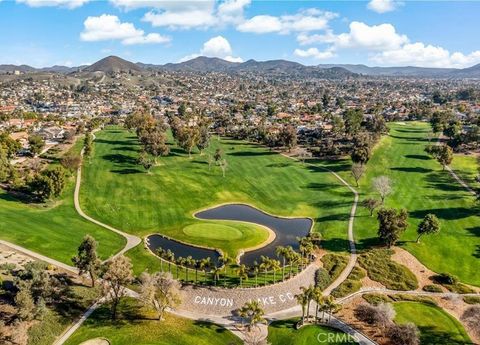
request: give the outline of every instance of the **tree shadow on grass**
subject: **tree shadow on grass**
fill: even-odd
[[[132,157],[126,155],[120,154],[105,154],[107,155],[103,155],[102,158],[111,162],[118,164],[124,164],[135,165],[136,163],[136,159]]]
[[[314,161],[308,162],[313,165],[308,166],[313,169],[312,170],[316,171],[316,169],[321,169],[322,173],[323,172],[327,171],[324,169],[332,170],[330,171],[337,172],[341,172],[350,171],[351,167],[351,165],[349,161],[345,159],[340,159],[338,160],[330,160],[314,162]]]
[[[316,218],[314,222],[319,223],[331,221],[348,221],[349,217],[349,214],[342,213],[340,214],[332,214],[321,217]]]
[[[112,151],[127,151],[134,152],[138,152],[140,151],[136,148],[132,146],[118,146],[120,147],[116,147],[112,148]]]
[[[279,168],[285,167],[292,166],[292,163],[288,163],[282,162],[284,163],[273,163],[266,166],[266,167]]]
[[[390,137],[397,139],[408,141],[419,142],[428,142],[430,141],[426,138],[418,137],[404,136],[390,135]]]
[[[372,237],[370,238],[365,238],[358,241],[357,242],[356,246],[357,250],[364,250],[373,248],[381,246],[382,244],[378,237]]]
[[[350,247],[349,246],[349,242],[347,239],[341,238],[333,238],[329,239],[323,240],[321,242],[321,248],[325,249],[329,251],[338,252],[342,252],[349,251]]]
[[[137,143],[137,139],[136,138],[132,139],[118,140],[109,140],[100,138],[96,138],[94,143],[108,144],[112,145],[116,145],[135,146],[135,143]]]
[[[217,333],[219,333],[221,334],[226,332],[227,330],[225,328],[217,326],[211,321],[208,319],[200,319],[194,321],[194,325],[198,327],[207,329],[212,330],[213,330]]]
[[[451,207],[449,208],[444,208],[430,209],[410,211],[409,216],[413,218],[422,219],[429,213],[435,214],[439,219],[450,220],[454,220],[466,218],[474,215],[478,212],[472,209],[464,207]]]
[[[278,154],[274,152],[260,151],[240,151],[238,152],[234,152],[228,153],[226,154],[230,156],[245,157],[266,156],[272,155],[274,155]]]
[[[140,174],[145,172],[138,169],[132,168],[124,168],[126,169],[109,170],[113,173],[121,174],[123,175],[136,174]]]
[[[427,186],[432,189],[435,189],[447,192],[465,192],[464,187],[457,182],[453,180],[453,179],[447,171],[436,171],[430,173],[426,175],[425,180],[427,182]]]
[[[389,169],[391,170],[404,172],[423,173],[428,173],[432,172],[432,169],[419,167],[394,167]]]
[[[451,333],[444,332],[437,330],[432,327],[422,326],[424,327],[419,327],[420,333],[420,343],[423,345],[437,345],[441,344],[456,345],[475,345],[471,342],[460,341],[452,337]]]
[[[405,158],[420,160],[431,160],[432,158],[430,156],[426,155],[422,155],[410,154],[412,155],[408,154],[410,155],[405,155]]]

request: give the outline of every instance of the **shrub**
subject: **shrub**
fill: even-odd
[[[455,276],[451,274],[447,273],[441,273],[437,275],[434,278],[435,281],[440,284],[446,284],[450,285],[455,284],[458,282],[458,278]]]
[[[360,281],[362,279],[366,276],[365,271],[359,267],[355,266],[346,280],[331,293],[335,298],[339,298],[344,297],[359,290],[362,285]]]
[[[419,331],[417,327],[412,323],[401,325],[393,325],[388,328],[386,336],[390,339],[390,343],[393,345],[419,345],[420,343],[419,335]]]
[[[365,294],[362,296],[365,301],[372,305],[377,305],[381,303],[385,303],[392,300],[389,297],[389,296],[378,294],[373,293],[371,294]]]
[[[354,314],[357,319],[372,325],[376,325],[384,328],[385,327],[392,323],[395,316],[395,311],[392,305],[388,303],[381,303],[375,306],[368,304],[362,304],[356,307],[354,311]]]
[[[476,336],[480,337],[480,306],[475,305],[475,306],[470,307],[465,311],[461,317],[461,320],[471,328],[473,332]]]
[[[377,250],[372,250],[363,254],[359,257],[359,263],[367,272],[369,278],[382,284],[389,289],[398,290],[415,290],[418,286],[418,282],[416,276],[406,267],[391,260],[392,250],[382,249],[375,249]]]
[[[315,286],[323,290],[330,284],[331,280],[331,279],[327,271],[323,268],[320,268],[316,271],[315,276]]]
[[[464,296],[463,299],[464,302],[468,304],[480,304],[480,296]]]
[[[323,268],[327,271],[332,281],[336,279],[341,273],[348,264],[348,257],[344,255],[336,254],[325,254],[321,259],[323,264]]]
[[[431,284],[433,285],[425,285],[422,289],[427,292],[431,292],[438,293],[443,291],[440,286]]]

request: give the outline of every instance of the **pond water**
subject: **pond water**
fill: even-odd
[[[215,250],[201,248],[185,244],[162,236],[157,234],[153,234],[155,235],[150,235],[147,239],[147,244],[150,250],[151,250],[155,253],[158,248],[161,248],[165,250],[169,249],[175,254],[175,258],[182,257],[186,258],[186,257],[190,256],[194,259],[199,260],[208,257],[210,257],[212,263],[218,264],[219,253]]]
[[[313,223],[311,219],[307,218],[286,218],[276,217],[265,213],[251,206],[240,204],[229,204],[216,207],[196,213],[194,217],[207,220],[222,220],[243,221],[258,224],[269,228],[275,232],[276,238],[269,244],[262,248],[245,253],[240,259],[241,263],[252,266],[255,261],[260,262],[260,256],[266,256],[276,259],[275,250],[276,246],[291,246],[297,251],[298,245],[297,237],[305,237],[309,232]],[[156,248],[161,247],[166,250],[169,249],[174,252],[176,257],[182,256],[183,257],[191,256],[195,259],[200,259],[209,256],[213,262],[217,262],[219,255],[217,251],[190,246],[158,235],[150,235],[147,243],[150,249],[155,252]]]

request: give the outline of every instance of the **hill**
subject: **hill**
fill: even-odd
[[[82,70],[84,72],[102,72],[106,73],[113,72],[122,72],[135,71],[137,72],[142,71],[142,68],[135,64],[131,62],[115,56],[108,56],[87,67]]]

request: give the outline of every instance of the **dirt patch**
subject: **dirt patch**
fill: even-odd
[[[434,284],[432,279],[437,273],[430,270],[425,266],[413,255],[409,252],[402,248],[396,247],[394,249],[394,254],[391,259],[405,266],[414,273],[418,280],[419,284],[418,290],[422,290],[422,286]],[[447,288],[441,287],[442,291],[447,292]]]

